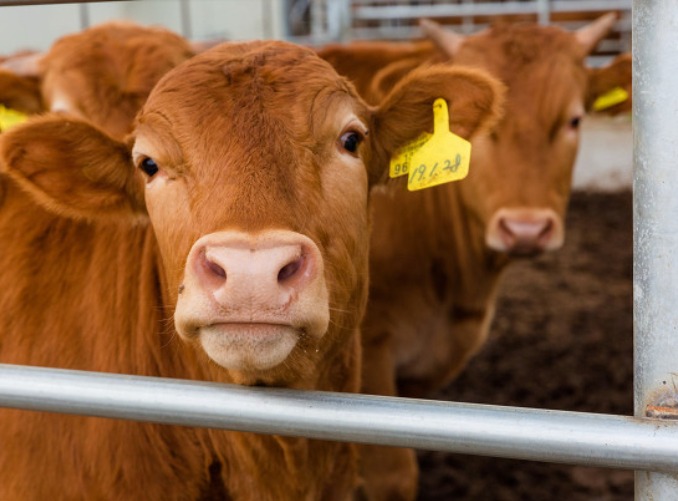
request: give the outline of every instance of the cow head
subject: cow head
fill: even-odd
[[[429,126],[432,101],[439,96],[448,100],[456,115],[455,128],[470,133],[497,118],[500,85],[477,71],[443,68],[420,70],[401,83],[379,108],[369,108],[357,95],[352,86],[310,50],[279,42],[220,45],[178,66],[159,82],[138,116],[134,131],[128,142],[118,142],[86,122],[55,116],[40,117],[7,133],[0,142],[0,163],[3,169],[45,207],[68,217],[93,220],[116,218],[140,225],[147,219],[155,232],[162,263],[163,301],[172,306],[177,334],[228,372],[228,380],[243,383],[288,384],[334,368],[320,365],[356,332],[366,301],[368,242],[368,188],[383,177],[391,153]]]
[[[62,38],[56,41],[47,52],[30,54],[7,61],[2,66],[19,77],[32,78],[40,82],[40,91],[47,110],[65,113],[90,120],[118,138],[129,133],[134,117],[145,101],[150,91],[161,76],[176,65],[194,55],[194,50],[190,43],[179,36],[163,28],[142,26],[129,22],[110,22]]]
[[[607,15],[573,33],[556,28],[527,24],[499,25],[475,35],[463,36],[448,31],[429,21],[421,23],[427,34],[455,65],[482,68],[501,80],[507,87],[506,110],[503,118],[492,131],[474,136],[472,162],[469,177],[458,186],[471,220],[480,225],[486,244],[490,249],[515,255],[528,255],[559,248],[564,240],[564,216],[569,197],[572,172],[578,147],[582,119],[596,97],[617,86],[631,87],[630,57],[622,56],[605,68],[588,69],[585,65],[585,58],[614,25],[615,15]],[[386,88],[408,68],[407,64],[385,69],[379,77],[384,83],[380,88]]]

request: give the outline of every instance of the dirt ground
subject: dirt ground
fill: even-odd
[[[514,263],[504,277],[497,313],[489,342],[458,380],[437,395],[439,399],[479,403],[631,415],[633,411],[632,294],[632,201],[630,192],[613,194],[575,193],[569,210],[565,248],[556,253]],[[480,501],[566,500],[571,501],[620,501],[633,499],[633,472],[580,467],[422,451],[419,455],[421,470],[420,501],[433,501],[458,499]]]

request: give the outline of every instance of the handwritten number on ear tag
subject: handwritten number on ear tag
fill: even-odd
[[[410,191],[418,190],[462,179],[468,175],[471,150],[471,143],[452,133],[449,129],[449,115],[446,100],[438,98],[433,104],[434,124],[434,131],[432,136],[411,156],[408,183],[408,187]]]

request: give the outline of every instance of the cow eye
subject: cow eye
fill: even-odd
[[[578,129],[580,126],[581,120],[581,116],[574,116],[569,122],[569,127],[572,129]]]
[[[157,173],[159,169],[156,163],[152,158],[146,157],[140,163],[139,167],[147,176],[152,177]]]
[[[354,131],[348,131],[341,135],[340,140],[340,145],[342,149],[352,154],[356,154],[359,146],[363,140],[363,136],[359,133]]]

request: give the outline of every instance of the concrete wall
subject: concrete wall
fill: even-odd
[[[283,0],[187,0],[136,0],[130,1],[34,6],[0,7],[0,54],[8,54],[20,49],[35,49],[42,50],[48,48],[56,38],[79,30],[88,25],[96,24],[113,19],[129,19],[145,24],[161,24],[174,31],[198,40],[217,38],[237,39],[282,38],[284,33],[283,22]]]

